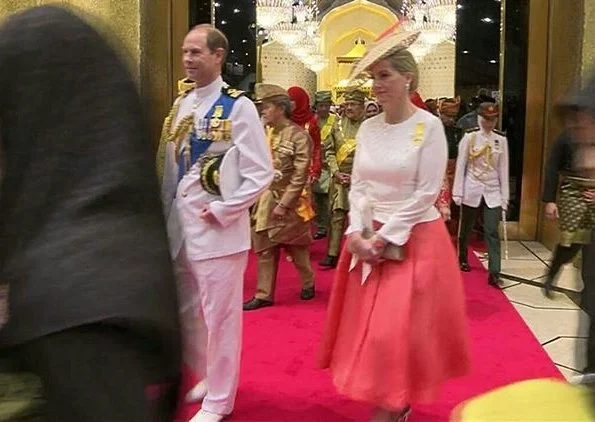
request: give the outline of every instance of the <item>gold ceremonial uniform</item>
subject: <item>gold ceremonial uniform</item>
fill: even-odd
[[[339,254],[341,241],[345,228],[345,221],[347,213],[349,209],[349,185],[341,183],[333,177],[336,172],[351,174],[356,145],[356,135],[363,120],[364,119],[355,121],[345,117],[336,123],[325,141],[325,156],[328,166],[330,175],[329,198],[331,217],[328,251],[327,255],[335,257]]]
[[[268,130],[268,135],[275,172],[274,180],[269,189],[262,194],[254,209],[252,233],[253,248],[259,256],[257,291],[255,297],[264,300],[273,301],[281,245],[285,248],[292,258],[302,281],[302,289],[312,288],[314,281],[314,277],[309,258],[309,246],[312,241],[310,222],[314,215],[307,196],[308,188],[308,173],[311,160],[312,148],[308,134],[297,125],[288,122]],[[278,204],[288,211],[281,220],[271,214]]]

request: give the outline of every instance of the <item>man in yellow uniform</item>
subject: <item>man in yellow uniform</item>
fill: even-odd
[[[321,158],[322,164],[322,172],[319,180],[312,188],[314,199],[314,203],[316,214],[315,223],[317,230],[314,235],[314,239],[320,239],[326,237],[329,229],[329,200],[328,195],[330,176],[327,162],[323,149]],[[330,112],[332,101],[332,95],[331,91],[320,91],[315,94],[314,105],[318,121],[318,125],[320,129],[322,146],[324,145],[326,138],[328,138],[337,120],[337,116]]]
[[[331,181],[329,189],[329,197],[331,217],[327,255],[324,260],[318,262],[321,267],[331,268],[336,267],[341,244],[341,240],[344,233],[346,217],[349,209],[348,196],[356,144],[355,140],[356,134],[365,117],[364,103],[366,98],[364,92],[360,90],[353,90],[345,93],[345,109],[344,116],[335,125],[324,143],[325,156],[331,177]]]
[[[311,143],[308,133],[290,120],[292,103],[287,91],[277,85],[265,84],[256,84],[256,100],[262,102],[262,116],[267,126],[267,136],[274,165],[274,179],[268,190],[263,193],[256,205],[253,216],[252,237],[253,250],[258,254],[258,273],[257,290],[254,297],[243,305],[244,310],[249,311],[273,305],[276,280],[281,248],[287,251],[299,273],[302,283],[301,300],[309,300],[315,297],[314,274],[310,262],[309,247],[312,241],[310,221],[314,216],[307,194],[309,190],[307,185],[312,149]]]

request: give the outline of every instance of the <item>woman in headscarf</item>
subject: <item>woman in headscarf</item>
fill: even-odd
[[[27,370],[41,378],[47,403],[45,421],[138,421],[167,420],[167,415],[154,415],[146,389],[150,386],[177,382],[180,352],[177,301],[150,142],[143,119],[143,110],[132,78],[111,48],[92,27],[67,10],[50,6],[31,9],[10,18],[0,28],[0,138],[2,142],[3,178],[0,187],[0,280],[9,283],[9,320],[0,331],[0,346],[20,359]]]
[[[312,159],[309,173],[310,183],[315,183],[320,178],[321,170],[321,141],[320,130],[317,121],[316,116],[311,109],[309,95],[302,87],[294,86],[287,89],[294,106],[291,117],[292,121],[307,131],[312,141]]]
[[[372,100],[367,100],[364,105],[365,113],[366,118],[370,118],[375,116],[380,113],[380,108],[377,102]]]

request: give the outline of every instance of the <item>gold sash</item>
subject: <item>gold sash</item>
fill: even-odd
[[[356,146],[356,142],[354,138],[350,138],[345,140],[345,141],[339,148],[336,154],[337,165],[340,167],[345,160],[355,152]]]
[[[329,115],[325,124],[321,129],[321,142],[325,142],[323,141],[329,136],[334,125],[336,121],[336,115],[334,114],[329,114]]]

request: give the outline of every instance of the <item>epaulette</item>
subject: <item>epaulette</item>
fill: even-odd
[[[187,78],[183,78],[185,79],[180,79],[178,82],[178,96],[182,95],[187,94],[195,88],[195,82]]]
[[[244,91],[229,87],[230,86],[225,86],[222,88],[222,92],[232,98],[236,99],[246,94]]]
[[[506,137],[506,132],[505,132],[498,130],[494,130],[495,133],[504,137]]]
[[[465,130],[465,133],[470,133],[479,131],[480,129],[479,127],[476,127],[472,128]]]

